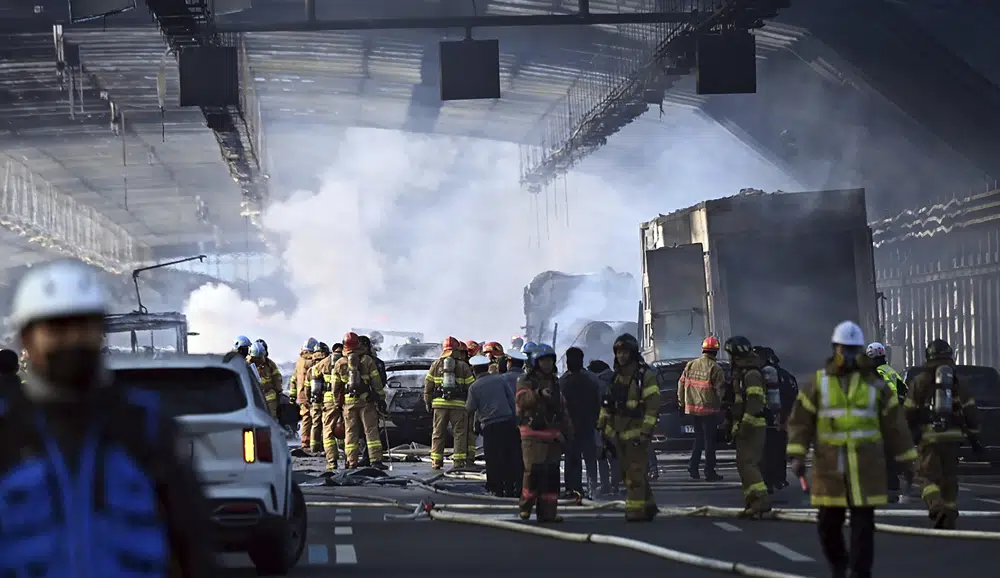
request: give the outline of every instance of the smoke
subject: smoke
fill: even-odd
[[[331,344],[352,327],[423,332],[429,341],[452,335],[465,339],[506,341],[524,323],[521,300],[524,285],[540,271],[551,269],[574,273],[597,271],[607,266],[638,276],[640,265],[638,223],[707,198],[730,195],[745,187],[792,190],[797,186],[716,125],[688,111],[670,112],[677,115],[669,132],[647,122],[633,124],[610,141],[658,143],[617,154],[608,148],[567,178],[569,206],[565,207],[561,188],[539,196],[537,215],[530,195],[519,188],[519,153],[516,145],[480,140],[407,134],[394,131],[354,128],[332,135],[304,129],[288,147],[272,146],[275,165],[321,179],[319,191],[297,191],[268,210],[264,226],[284,238],[285,282],[298,298],[297,309],[268,315],[255,303],[244,301],[227,286],[207,285],[192,293],[185,306],[192,330],[200,334],[189,341],[192,352],[228,350],[237,334],[266,338],[274,358],[287,361],[310,334]],[[295,150],[330,151],[316,166]]]

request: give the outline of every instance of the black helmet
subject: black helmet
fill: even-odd
[[[925,356],[927,361],[949,359],[953,359],[954,353],[952,348],[948,342],[942,339],[935,339],[928,344],[925,351]]]
[[[626,348],[634,354],[638,354],[640,349],[638,341],[634,336],[628,333],[624,333],[616,338],[613,345],[613,351],[617,352],[621,348]]]
[[[339,342],[338,342],[334,344],[331,349],[334,351],[338,350],[338,349],[342,350],[343,348],[343,344]]]
[[[751,342],[746,338],[742,336],[733,336],[726,340],[724,348],[728,355],[732,358],[742,357],[752,353],[753,349]]]
[[[322,353],[324,354],[328,354],[330,353],[330,349],[328,345],[324,342],[318,342],[316,348],[317,351]]]
[[[359,335],[359,341],[362,347],[370,349],[372,344],[370,337],[366,335]]]
[[[776,366],[781,362],[772,348],[758,345],[752,347],[753,353],[757,355],[761,360],[770,365]]]

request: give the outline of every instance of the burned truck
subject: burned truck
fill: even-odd
[[[703,338],[711,333],[723,340],[735,334],[744,335],[754,343],[774,348],[788,370],[802,377],[817,368],[829,353],[832,327],[844,320],[855,320],[861,325],[869,342],[880,339],[871,230],[868,225],[864,189],[793,193],[766,193],[749,189],[736,196],[706,201],[641,224],[643,285],[642,310],[642,345],[647,361],[698,356]]]
[[[611,347],[616,336],[624,332],[637,333],[639,287],[634,277],[628,273],[619,273],[609,267],[596,273],[575,275],[554,271],[547,271],[538,275],[525,287],[523,299],[525,319],[524,340],[551,343],[560,354],[572,345],[583,349],[587,359],[602,359],[610,363],[612,358]]]

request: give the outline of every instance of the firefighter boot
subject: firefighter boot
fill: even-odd
[[[559,463],[538,466],[541,476],[540,485],[542,486],[536,511],[537,521],[540,523],[558,523],[563,521],[562,517],[558,515],[557,511],[558,505],[560,479]]]

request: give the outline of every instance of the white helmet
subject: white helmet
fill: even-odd
[[[94,268],[80,261],[70,260],[62,260],[31,268],[20,281],[15,292],[9,319],[10,324],[19,331],[33,322],[49,319],[91,315],[102,316],[107,313],[107,301],[104,288]]]
[[[472,357],[469,361],[470,365],[475,367],[476,366],[481,366],[488,365],[492,362],[488,357],[481,355],[477,355]]]
[[[857,324],[851,321],[843,321],[835,327],[831,339],[832,344],[857,347],[863,347],[866,345],[861,327]]]
[[[886,356],[886,350],[884,345],[878,342],[873,342],[867,346],[866,353],[868,357],[873,359]]]
[[[527,360],[527,355],[522,352],[519,348],[512,348],[514,347],[508,349],[505,353],[506,356],[513,359],[523,360],[521,361]]]

